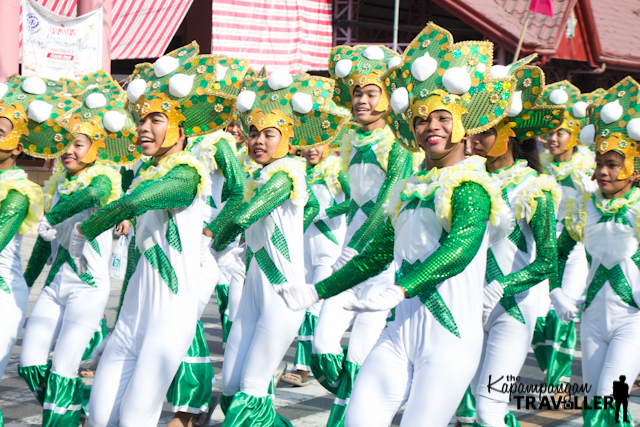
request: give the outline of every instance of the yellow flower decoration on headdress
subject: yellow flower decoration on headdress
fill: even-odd
[[[16,103],[9,105],[5,104],[4,101],[0,101],[0,117],[3,117],[7,119],[12,123],[13,127],[12,131],[2,139],[0,141],[0,150],[13,150],[17,145],[23,135],[29,135],[28,126],[28,118],[23,108],[20,104]]]
[[[290,140],[294,135],[293,127],[294,125],[293,120],[285,115],[281,110],[275,109],[270,113],[264,114],[262,108],[257,108],[245,117],[245,122],[247,127],[254,126],[260,131],[267,128],[272,127],[278,129],[282,136],[278,148],[272,157],[278,159],[283,157],[289,153],[289,146]]]
[[[134,105],[133,110],[140,121],[148,115],[152,113],[163,113],[168,119],[168,125],[162,147],[170,147],[176,144],[180,135],[179,131],[180,123],[186,120],[185,116],[182,113],[182,108],[179,102],[171,99],[165,94],[161,92],[151,99],[147,99],[145,95],[141,96]]]

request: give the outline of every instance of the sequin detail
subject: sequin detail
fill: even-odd
[[[182,248],[181,241],[178,229],[172,216],[169,214],[168,227],[166,236],[169,246],[171,247],[180,253],[182,253]]]
[[[145,251],[144,256],[152,267],[158,272],[173,294],[177,294],[178,290],[178,279],[169,259],[167,257],[158,244],[157,244]]]

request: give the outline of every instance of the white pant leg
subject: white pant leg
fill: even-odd
[[[23,338],[20,356],[20,365],[24,367],[42,365],[47,365],[49,358],[49,353],[59,333],[62,322],[62,318],[64,311],[64,306],[57,301],[55,293],[51,286],[47,286],[41,291],[28,319]]]
[[[353,321],[355,317],[355,312],[345,310],[344,305],[349,301],[356,299],[356,297],[354,289],[350,289],[324,301],[318,317],[318,321],[316,325],[313,342],[313,354],[339,354],[343,351],[340,343],[342,337]]]
[[[239,309],[244,283],[244,278],[238,275],[232,275],[229,285],[228,302],[228,318],[230,322],[234,321],[237,315]]]
[[[199,281],[198,285],[198,311],[197,318],[200,319],[205,308],[208,303],[221,275],[220,269],[215,261],[205,263],[205,264],[200,267]]]
[[[23,326],[27,308],[29,292],[28,288],[22,279],[23,286],[11,286],[12,291],[10,294],[0,290],[0,323],[3,327],[0,327],[0,377],[2,376],[11,356],[12,350],[19,334]]]
[[[313,279],[312,283],[315,284],[329,277],[332,273],[332,266],[327,264],[320,264],[314,266],[314,270]]]

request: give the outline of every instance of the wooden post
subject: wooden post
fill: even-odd
[[[529,22],[531,15],[531,10],[530,8],[531,4],[531,0],[530,0],[527,7],[527,11],[525,19],[520,37],[514,56],[513,62],[516,62],[519,58],[520,53],[524,38]]]

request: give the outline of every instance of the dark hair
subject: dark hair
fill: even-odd
[[[539,158],[537,144],[536,140],[532,138],[519,142],[515,137],[509,137],[509,144],[511,148],[514,159],[523,159],[528,162],[528,166],[540,173],[542,172],[541,164]]]

